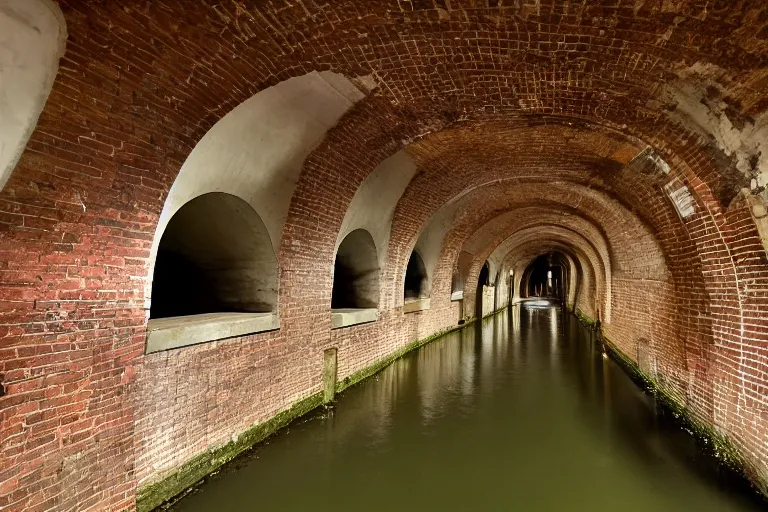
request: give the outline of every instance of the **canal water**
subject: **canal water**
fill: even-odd
[[[310,414],[209,478],[170,508],[179,511],[235,511],[258,510],[316,511],[471,510],[660,512],[665,511],[729,512],[765,510],[765,503],[697,448],[691,436],[663,416],[652,398],[642,392],[613,361],[604,358],[575,318],[556,307],[517,307],[443,337],[402,358],[375,376],[343,393],[332,410]]]

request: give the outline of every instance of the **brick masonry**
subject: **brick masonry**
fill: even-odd
[[[341,378],[415,340],[458,322],[459,304],[450,301],[451,274],[460,251],[470,239],[477,248],[465,292],[468,312],[480,266],[497,245],[525,229],[541,229],[543,243],[527,243],[506,258],[503,270],[523,265],[544,250],[562,246],[579,261],[587,284],[577,300],[587,314],[606,308],[596,283],[610,284],[611,319],[605,334],[630,356],[648,349],[655,374],[696,416],[727,436],[742,451],[752,477],[768,482],[768,262],[746,202],[737,192],[750,182],[711,138],[669,117],[663,86],[678,77],[709,85],[742,123],[768,109],[768,8],[762,0],[593,2],[456,0],[314,1],[91,2],[59,0],[70,36],[52,93],[17,168],[0,195],[0,368],[6,394],[0,398],[0,506],[8,510],[117,510],[133,508],[137,488],[320,389],[323,349],[338,346]],[[145,356],[144,290],[155,226],[173,179],[196,142],[228,111],[258,92],[287,78],[329,69],[377,87],[327,134],[304,164],[279,247],[281,330]],[[329,311],[334,244],[347,207],[359,185],[378,163],[402,148],[410,154],[419,169],[394,211],[387,265],[381,271],[380,319],[374,323],[331,332]],[[433,280],[430,311],[402,315],[402,279],[410,252],[433,213],[450,201],[461,201],[460,214],[445,240]],[[662,188],[672,177],[688,185],[694,200],[694,215],[681,220]],[[651,170],[634,156],[649,145],[671,166],[669,175]],[[583,233],[581,238],[563,236],[551,226]],[[600,266],[609,262],[610,281]]]

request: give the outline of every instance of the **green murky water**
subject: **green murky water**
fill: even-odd
[[[726,476],[695,446],[692,438],[659,415],[653,399],[642,393],[612,361],[603,359],[577,321],[557,308],[534,309],[518,307],[421,348],[341,396],[333,412],[309,415],[211,478],[171,508],[180,511],[301,510],[313,511],[472,510],[560,511],[679,511],[716,512],[765,510],[767,504]]]

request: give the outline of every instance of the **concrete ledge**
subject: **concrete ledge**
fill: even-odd
[[[364,323],[373,322],[378,319],[378,309],[374,308],[361,308],[359,309],[335,309],[331,311],[331,328],[334,329],[341,328]]]
[[[456,291],[458,292],[453,292],[451,295],[451,301],[456,301],[463,300],[463,291]]]
[[[154,478],[151,482],[140,484],[137,493],[137,512],[149,512],[165,502],[173,503],[176,496],[183,496],[183,492],[198,481],[241,453],[267,438],[273,433],[289,424],[292,420],[310,412],[322,404],[322,393],[317,393],[292,404],[290,408],[279,413],[271,419],[253,426],[241,434],[233,436],[233,440],[224,445],[212,448],[193,457],[176,468],[170,470]],[[340,393],[374,375],[404,355],[449,333],[463,329],[472,323],[473,319],[464,325],[449,327],[439,331],[431,336],[413,342],[366,367],[346,377],[336,385],[336,392]]]
[[[409,300],[404,303],[403,308],[403,313],[410,313],[428,310],[430,306],[430,298],[423,298],[421,299]]]
[[[146,350],[147,354],[216,340],[279,329],[279,316],[275,311],[264,313],[215,313],[156,319],[149,320]]]

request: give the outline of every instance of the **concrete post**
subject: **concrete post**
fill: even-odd
[[[323,382],[324,395],[323,400],[324,403],[329,403],[333,401],[335,397],[335,392],[337,377],[337,348],[329,348],[324,351]]]

